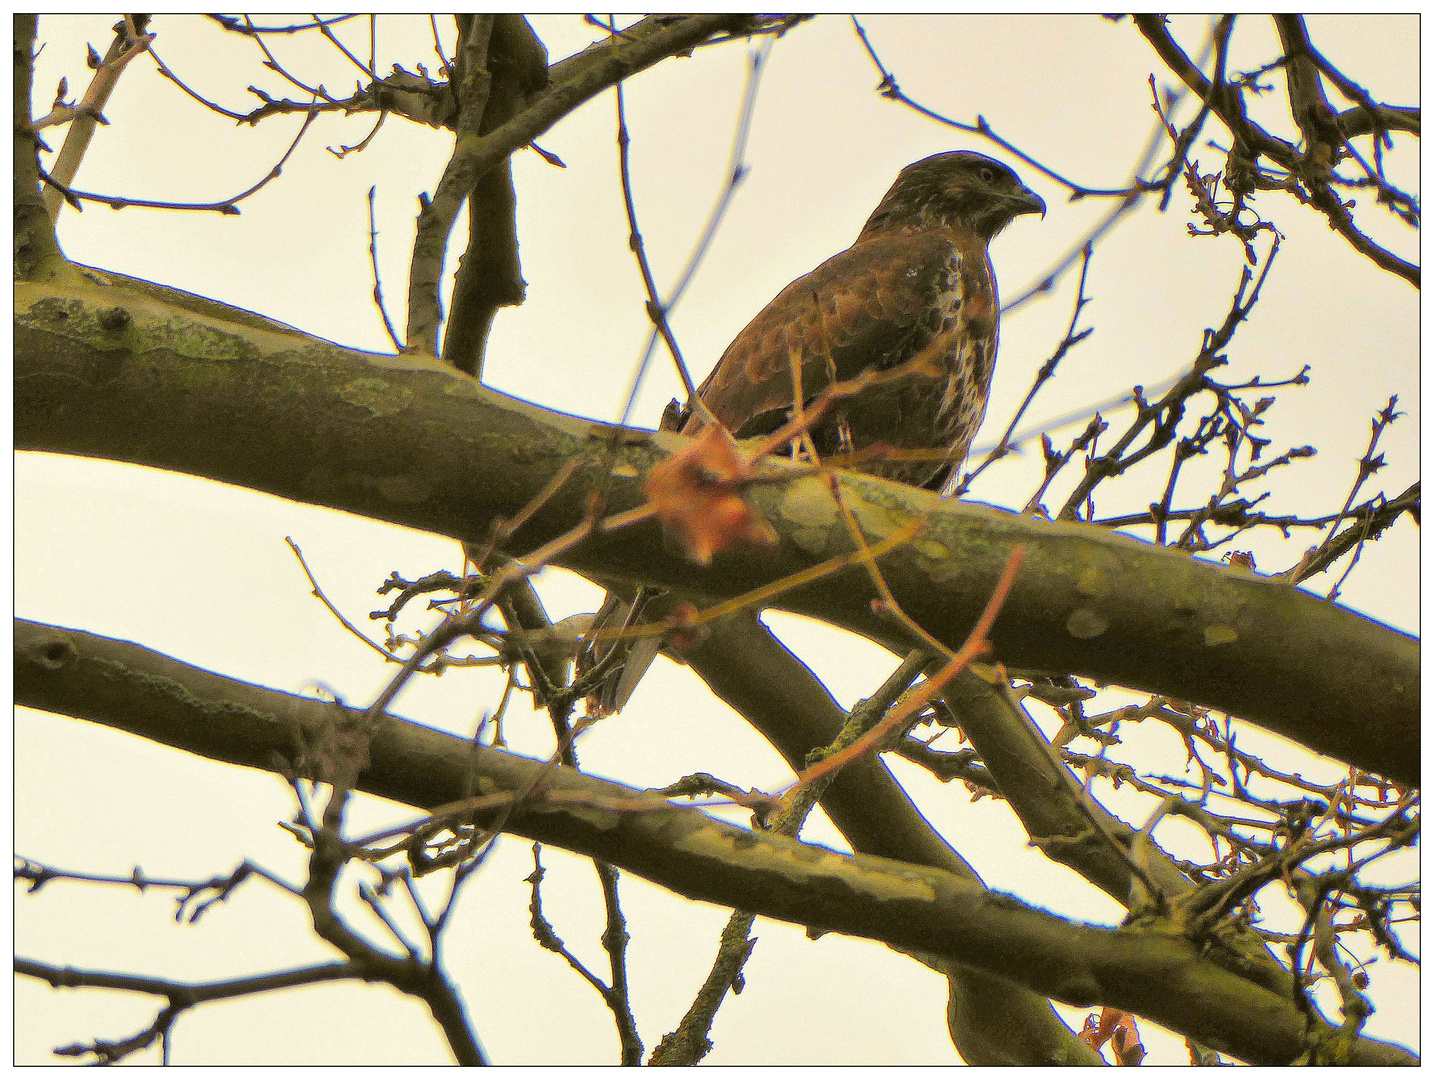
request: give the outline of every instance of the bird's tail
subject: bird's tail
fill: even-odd
[[[594,618],[576,658],[576,684],[585,690],[590,712],[607,715],[623,708],[660,649],[661,641],[659,637],[631,638],[622,636],[623,632],[643,624],[645,611],[662,590],[640,587],[630,601],[610,591]]]
[[[663,594],[663,590],[640,586],[631,601],[609,591],[595,616],[576,657],[575,681],[582,686],[585,680],[593,680],[586,698],[604,715],[618,711],[624,706],[661,648],[661,639],[655,636],[637,639],[620,637],[620,632],[645,623],[649,603]],[[700,423],[689,430],[694,414],[693,402],[683,404],[673,398],[664,410],[658,430],[694,434]]]

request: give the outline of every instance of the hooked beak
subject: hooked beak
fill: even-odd
[[[1046,205],[1040,197],[1029,189],[1023,186],[1019,192],[1011,196],[1011,201],[1017,209],[1014,216],[1027,213],[1039,213],[1043,219],[1046,209]]]

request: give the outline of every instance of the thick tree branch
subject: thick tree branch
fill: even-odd
[[[1077,803],[1080,786],[1053,754],[1041,751],[1042,736],[1021,707],[973,672],[964,672],[944,691],[984,764],[1032,838],[1050,858],[1069,866],[1129,908],[1134,894],[1130,859],[1118,858],[1111,841],[1130,848],[1134,830],[1089,798],[1084,812]],[[728,619],[683,658],[718,696],[765,736],[797,772],[805,766],[807,751],[830,742],[841,729],[846,715],[815,675],[751,614]],[[921,814],[879,758],[867,756],[845,766],[821,798],[823,808],[856,851],[931,866],[979,881],[979,876]],[[1030,1063],[1031,1057],[981,1060],[982,1053],[1011,1054],[1007,1039],[1060,1039],[1035,1003],[980,982],[972,972],[953,970],[952,1036],[968,1064]],[[1280,992],[1287,992],[1289,979],[1255,939],[1244,936],[1225,940],[1210,954],[1215,961]],[[1158,847],[1147,857],[1147,870],[1167,899],[1190,891],[1191,883]],[[957,1016],[969,1021],[958,1029]]]
[[[509,830],[608,861],[686,896],[933,954],[1023,983],[1038,993],[1081,1006],[1105,1004],[1135,1012],[1250,1062],[1274,1064],[1293,1062],[1311,1043],[1332,1040],[1336,1030],[1323,1022],[1307,1032],[1306,1017],[1290,1001],[1209,963],[1196,946],[1168,930],[1109,928],[1070,922],[942,871],[865,856],[848,857],[772,834],[755,834],[643,792],[472,744],[468,741],[387,716],[375,734],[358,789],[423,808],[468,796],[531,790],[537,773],[548,773],[530,803],[511,812]],[[295,758],[303,739],[332,725],[335,706],[223,678],[131,644],[17,620],[14,686],[18,703],[101,722],[209,757],[273,771]],[[1414,1063],[1413,1055],[1399,1046],[1360,1038],[1346,1046],[1348,1064]]]
[[[153,286],[109,287],[87,281],[77,285],[16,284],[16,448],[103,457],[184,472],[459,538],[482,541],[496,518],[514,515],[571,459],[581,468],[509,541],[517,553],[557,536],[582,519],[589,494],[604,483],[611,510],[640,504],[640,476],[681,437],[662,433],[635,435],[610,457],[611,428],[548,411],[493,392],[431,359],[350,351],[201,299]],[[916,540],[882,558],[883,573],[905,612],[952,648],[965,639],[1015,543],[1033,548],[992,635],[997,657],[1011,666],[1082,675],[1227,711],[1321,751],[1404,783],[1418,783],[1419,649],[1418,640],[1249,570],[1212,564],[1087,525],[1047,522],[936,497],[902,485],[852,475],[842,479],[846,500],[873,544],[919,516],[928,523]],[[597,576],[735,596],[850,550],[850,538],[822,478],[751,487],[750,498],[782,536],[778,547],[727,554],[699,568],[665,546],[655,523],[592,538],[563,556],[563,565]],[[903,632],[871,609],[872,588],[864,572],[857,568],[779,594],[771,603],[834,623],[904,650]]]
[[[516,195],[512,180],[511,159],[507,158],[478,180],[469,197],[469,239],[457,269],[441,356],[460,370],[480,378],[488,333],[498,308],[522,303],[526,291],[519,264],[516,224]],[[491,83],[481,117],[475,124],[476,133],[482,137],[513,118],[548,82],[546,51],[522,15],[496,14],[493,19],[486,60]],[[468,58],[461,47],[457,55],[458,83]]]

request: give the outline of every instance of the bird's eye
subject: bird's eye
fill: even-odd
[[[993,182],[995,178],[994,170],[989,167],[982,167],[978,173],[978,178],[984,183],[989,184]]]

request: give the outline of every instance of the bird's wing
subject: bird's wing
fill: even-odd
[[[849,379],[868,367],[890,368],[915,355],[932,340],[962,304],[962,256],[956,241],[943,231],[879,235],[863,240],[786,287],[732,342],[698,392],[712,413],[738,437],[753,437],[779,427],[793,401],[793,358],[800,368],[804,401],[833,381]]]

